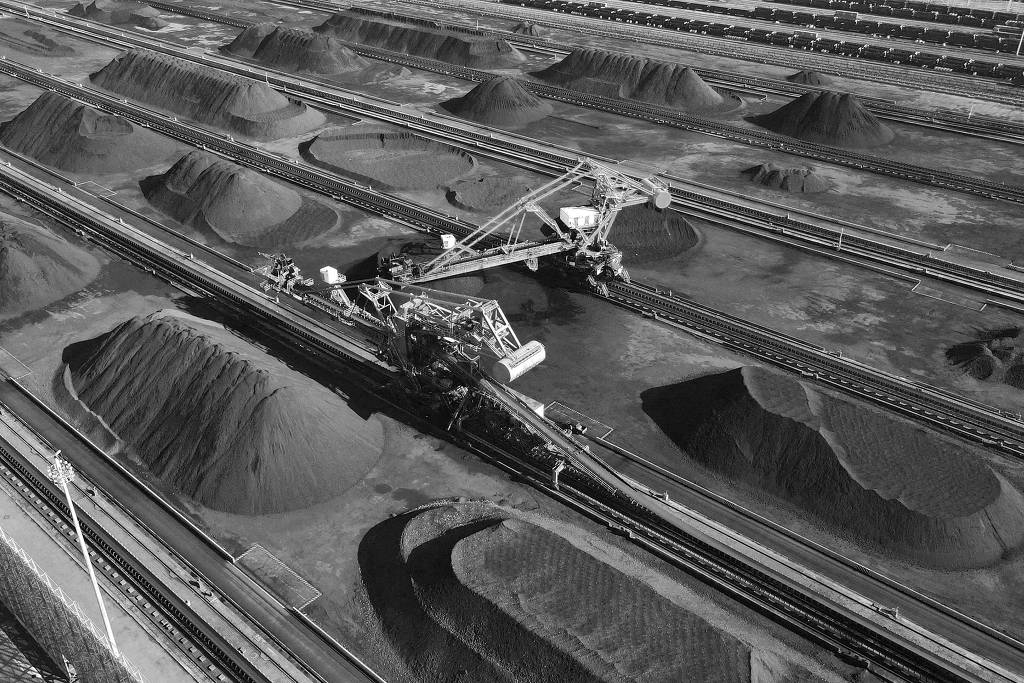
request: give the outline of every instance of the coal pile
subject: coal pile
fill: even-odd
[[[147,166],[165,158],[178,147],[175,143],[121,117],[100,112],[84,104],[54,92],[45,92],[13,119],[0,126],[0,142],[7,147],[49,166],[76,173],[116,173]]]
[[[218,324],[169,310],[132,318],[100,338],[75,347],[66,354],[66,378],[78,401],[127,444],[127,452],[167,485],[208,508],[238,514],[269,514],[310,507],[353,487],[372,468],[382,452],[382,429],[378,421],[363,421],[339,396],[281,363]]]
[[[826,87],[832,85],[833,79],[819,72],[810,70],[803,70],[786,77],[787,81],[795,83],[818,87]]]
[[[729,632],[725,622],[737,625],[687,590],[670,597],[655,586],[665,577],[636,563],[595,536],[543,517],[485,503],[444,503],[398,517],[371,529],[360,544],[360,571],[369,600],[388,640],[416,680],[445,681],[507,681],[537,683],[579,683],[597,681],[698,681],[740,683],[770,680],[810,680],[810,672],[788,658],[787,648],[769,645],[778,678],[762,677],[763,643],[752,647]]]
[[[516,24],[512,29],[512,33],[523,35],[536,37],[545,35],[547,32],[533,22],[523,21]]]
[[[366,125],[327,129],[312,140],[300,146],[300,151],[307,160],[328,169],[384,189],[434,189],[473,171],[477,162],[472,156],[461,149],[402,130]]]
[[[682,65],[593,48],[576,48],[558,63],[533,74],[544,81],[596,95],[631,99],[693,111],[704,111],[733,105],[708,85],[690,68]]]
[[[527,59],[505,40],[466,33],[455,33],[393,18],[363,14],[356,11],[346,10],[335,14],[313,30],[350,42],[363,44],[409,55],[427,58],[475,68],[510,68],[523,62]]]
[[[748,177],[751,181],[767,187],[795,193],[816,193],[828,191],[831,184],[810,168],[786,168],[770,163],[764,163],[745,169],[741,173]]]
[[[441,104],[444,109],[459,117],[489,125],[514,128],[524,126],[547,116],[553,111],[550,104],[527,91],[517,79],[507,76],[497,76],[479,84],[463,96],[449,100]]]
[[[87,4],[83,2],[78,3],[68,10],[68,14],[75,16],[113,25],[131,25],[152,30],[158,30],[167,26],[167,22],[161,18],[159,12],[152,7],[142,3],[123,0],[94,0]]]
[[[865,406],[825,395],[793,378],[756,367],[745,367],[643,392],[643,409],[680,448],[710,470],[755,492],[779,499],[826,523],[841,537],[854,539],[906,560],[942,569],[963,569],[993,564],[1024,540],[1024,496],[976,455],[953,440]]]
[[[100,263],[93,255],[41,227],[0,216],[0,317],[10,317],[42,308],[80,290],[97,277],[100,270]]]
[[[825,91],[807,93],[771,113],[752,117],[751,121],[774,132],[808,141],[842,147],[857,148],[878,146],[890,143],[894,136],[894,132],[875,118],[854,95]]]
[[[668,210],[661,210],[645,205],[636,205],[622,210],[613,225],[609,237],[610,241],[623,252],[625,265],[640,264],[678,256],[696,247],[700,240],[698,232],[679,212]]]
[[[327,206],[304,198],[294,190],[271,180],[252,170],[240,166],[207,152],[194,150],[181,157],[166,173],[144,179],[140,184],[143,193],[153,206],[180,222],[231,243],[262,247],[295,244],[325,232],[337,223],[337,212]]]
[[[89,77],[96,86],[203,123],[221,127],[255,139],[266,140],[303,134],[322,125],[326,119],[323,114],[300,103],[289,100],[263,82],[237,76],[166,55],[146,50],[129,50]]]
[[[524,183],[502,176],[486,176],[458,181],[449,186],[446,192],[446,198],[448,202],[457,208],[470,211],[494,213],[509,206],[530,192],[531,188]]]
[[[71,47],[60,42],[61,35],[46,29],[39,27],[25,30],[19,34],[0,31],[0,42],[5,44],[21,52],[36,55],[56,57],[63,57],[75,54],[75,50]]]
[[[333,75],[364,69],[369,63],[340,43],[334,37],[299,28],[279,27],[265,22],[248,27],[228,45],[222,48],[223,52],[240,57],[249,58],[275,68],[294,72]]]
[[[989,380],[1004,383],[1019,389],[1024,389],[1024,352],[1020,345],[1021,328],[1016,326],[1008,326],[996,328],[975,330],[972,339],[952,345],[946,349],[945,354],[947,362],[967,375],[981,381]]]

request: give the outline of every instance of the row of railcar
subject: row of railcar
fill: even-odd
[[[887,63],[916,65],[922,67],[997,78],[1024,80],[1024,67],[915,50],[910,50],[879,45],[823,38],[814,30],[798,30],[794,31],[762,29],[681,17],[670,17],[647,12],[605,6],[596,2],[583,3],[566,0],[502,0],[507,4],[523,6],[692,33],[735,38],[753,42],[848,56]],[[686,5],[690,7],[696,4],[671,0],[673,6]]]
[[[901,18],[990,28],[1007,22],[1024,20],[1024,13],[1008,11],[1000,11],[924,2],[919,0],[884,0],[877,2],[870,0],[765,0],[769,2],[814,8],[851,11],[884,16],[893,16]],[[629,0],[640,4],[677,8],[685,8],[689,4],[683,0]],[[966,16],[972,18],[965,21]]]

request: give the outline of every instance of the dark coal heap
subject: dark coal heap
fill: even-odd
[[[682,65],[592,48],[576,48],[560,62],[534,74],[540,79],[562,86],[601,96],[626,98],[693,111],[713,109],[722,106],[727,102],[719,93],[709,86],[690,68]]]
[[[993,564],[1024,540],[1024,496],[968,448],[884,412],[824,394],[794,378],[757,367],[748,366],[642,392],[643,409],[682,450],[703,466],[745,488],[780,499],[807,514],[828,521],[842,538],[851,538],[921,564],[952,570]]]
[[[816,71],[807,70],[803,70],[786,77],[787,81],[795,83],[819,87],[825,87],[829,86],[834,82],[831,78]]]
[[[207,507],[236,514],[271,514],[306,508],[337,495],[357,484],[379,458],[382,446],[381,425],[363,420],[337,395],[216,324],[173,311],[161,311],[151,315],[132,318],[98,339],[78,345],[66,355],[68,381],[78,400],[128,445],[129,452],[167,485]]]
[[[754,182],[775,189],[797,193],[815,193],[828,191],[830,187],[829,182],[815,173],[814,169],[806,168],[786,168],[770,163],[764,163],[745,169],[741,173]]]
[[[127,0],[94,0],[87,4],[80,2],[68,10],[68,14],[89,19],[95,21],[115,25],[128,24],[152,30],[158,30],[167,26],[167,22],[161,18],[158,11],[152,7],[139,2],[134,2]]]
[[[526,21],[521,21],[513,27],[512,32],[517,34],[531,36],[542,36],[547,32],[532,22]]]
[[[300,103],[291,101],[262,82],[234,75],[148,50],[129,50],[89,77],[96,86],[142,102],[180,114],[199,122],[224,128],[252,138],[263,140],[299,135],[322,125],[325,120],[323,114]]]
[[[751,117],[751,121],[774,132],[808,141],[842,147],[857,148],[878,146],[890,143],[894,136],[893,131],[876,119],[860,102],[854,95],[825,91],[808,92],[799,98],[768,114]]]
[[[332,75],[364,69],[369,63],[340,43],[336,38],[309,30],[289,27],[280,27],[270,23],[260,23],[247,28],[228,45],[221,48],[222,52],[245,58],[250,58],[278,69],[289,71]]]
[[[517,79],[507,76],[497,76],[476,86],[465,95],[447,101],[441,104],[443,108],[457,116],[489,125],[508,127],[520,127],[548,116],[553,111],[550,104],[527,91]]]
[[[337,222],[337,213],[319,202],[307,201],[295,190],[275,182],[258,173],[206,152],[195,150],[184,155],[164,174],[147,178],[140,182],[141,189],[151,204],[178,221],[229,242],[253,246],[274,246],[285,243],[293,244],[323,233]]]
[[[351,10],[346,10],[332,15],[328,20],[314,29],[318,32],[335,36],[341,40],[368,45],[406,54],[477,68],[506,68],[515,66],[525,61],[525,57],[505,40],[465,33],[456,33],[426,26],[419,22],[405,21],[397,17],[383,17]]]
[[[54,92],[45,92],[23,111],[0,127],[0,142],[7,147],[49,166],[76,173],[116,173],[148,166],[167,157],[178,146],[169,140],[118,116],[102,113],[84,104]]]

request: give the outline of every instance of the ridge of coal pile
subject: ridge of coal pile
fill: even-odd
[[[208,508],[238,514],[271,514],[309,507],[337,495],[358,483],[380,458],[383,440],[381,423],[359,417],[340,397],[217,324],[174,311],[160,311],[128,320],[101,337],[68,350],[65,376],[80,403],[128,445],[129,453],[170,486]]]
[[[850,537],[915,563],[947,569],[962,569],[993,564],[1024,540],[1024,496],[976,454],[951,439],[863,405],[825,395],[796,379],[757,367],[748,366],[646,391],[642,395],[644,410],[679,447],[704,466],[755,491],[779,498],[826,522],[844,537]]]
[[[808,141],[853,148],[878,146],[890,143],[894,137],[893,131],[883,124],[860,103],[856,96],[828,91],[813,91],[805,94],[771,113],[750,117],[751,121],[774,132]]]
[[[42,308],[80,290],[97,277],[100,271],[100,263],[93,255],[43,228],[26,222],[12,220],[0,215],[0,282],[0,316],[7,317]]]
[[[321,126],[326,121],[323,114],[302,104],[288,99],[263,82],[226,73],[219,70],[147,50],[130,50],[116,57],[99,71],[89,77],[97,87],[191,118],[196,121],[225,128],[252,138],[263,140],[299,135]]]
[[[312,163],[385,189],[433,189],[473,171],[476,166],[475,158],[461,149],[405,131],[371,124],[327,129],[299,147],[301,154]]]
[[[802,70],[786,77],[787,81],[799,84],[814,86],[825,87],[833,84],[833,79],[826,75],[816,71],[810,70]]]
[[[812,168],[785,168],[772,163],[764,163],[742,170],[742,174],[747,176],[751,181],[772,188],[797,193],[816,193],[830,190],[830,182],[818,175]]]
[[[726,99],[702,80],[691,68],[682,65],[593,48],[575,48],[559,62],[532,75],[545,81],[596,95],[632,99],[694,111],[718,108],[726,104]]]
[[[194,150],[184,155],[165,173],[144,179],[139,183],[143,193],[151,204],[176,220],[204,232],[211,232],[225,241],[252,246],[274,246],[286,243],[294,244],[323,233],[337,223],[337,212],[322,203],[304,199],[301,194],[258,173],[204,151]]]
[[[535,24],[535,23],[527,21],[523,21],[518,23],[512,28],[512,32],[516,34],[531,36],[535,37],[544,35],[548,32]]]
[[[0,127],[0,142],[7,147],[49,166],[76,173],[110,173],[121,172],[151,165],[165,158],[178,147],[176,143],[147,129],[140,127],[121,117],[100,112],[87,105],[54,92],[45,92],[24,110]]]
[[[465,95],[445,101],[440,106],[456,116],[489,125],[512,127],[520,127],[541,119],[551,114],[552,110],[551,104],[527,91],[519,80],[513,77],[501,75],[490,79],[477,85]]]
[[[159,12],[151,6],[138,2],[132,2],[128,0],[94,0],[86,4],[81,1],[68,10],[68,14],[112,25],[129,24],[152,30],[158,30],[167,26],[167,22],[161,18]]]
[[[509,68],[526,61],[525,56],[503,39],[465,33],[441,30],[437,26],[393,15],[385,16],[351,10],[345,10],[334,14],[322,24],[313,29],[318,32],[332,35],[342,40],[381,48],[396,52],[477,68]]]
[[[803,664],[801,656],[769,636],[750,646],[729,629],[746,630],[740,619],[714,606],[708,599],[674,582],[671,592],[662,587],[669,578],[581,528],[534,514],[482,502],[441,503],[403,515],[373,528],[360,545],[361,579],[390,644],[416,680],[445,681],[467,680],[542,683],[582,683],[586,681],[686,681],[729,682],[818,680]],[[460,678],[446,672],[463,672]]]
[[[636,205],[622,209],[612,227],[609,238],[612,243],[623,252],[625,266],[632,263],[639,264],[677,256],[696,247],[700,241],[699,233],[685,218],[682,214],[676,211],[660,210],[647,205]]]
[[[268,23],[260,23],[247,28],[228,45],[221,48],[222,52],[245,58],[250,58],[273,67],[289,71],[333,75],[364,69],[369,63],[339,42],[336,38],[309,30],[291,27],[283,27]]]

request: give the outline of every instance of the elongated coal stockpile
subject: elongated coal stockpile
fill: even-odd
[[[489,125],[508,127],[520,127],[544,118],[552,112],[551,104],[527,91],[517,79],[507,76],[497,76],[479,84],[463,96],[449,100],[441,104],[443,108],[457,116]]]
[[[106,114],[56,92],[46,92],[38,97],[30,106],[0,127],[0,141],[7,147],[47,165],[67,171],[82,173],[116,173],[151,165],[169,156],[178,147],[174,142],[115,115]]]
[[[829,91],[818,91],[807,93],[771,113],[750,117],[752,122],[775,132],[808,141],[843,147],[857,148],[878,146],[888,144],[894,137],[893,131],[883,124],[851,94],[841,94]]]
[[[80,290],[97,277],[100,270],[100,263],[92,254],[41,227],[0,214],[0,318],[9,317],[42,308]]]
[[[797,193],[813,193],[824,192],[830,189],[830,183],[810,168],[786,168],[770,163],[764,163],[745,169],[741,173],[746,176],[753,182],[775,189]]]
[[[97,340],[76,345],[66,355],[65,380],[80,410],[97,417],[125,443],[130,454],[173,489],[209,508],[239,514],[266,514],[306,508],[341,493],[358,483],[380,457],[383,441],[381,424],[375,419],[363,420],[338,396],[215,323],[171,310],[130,319]]]
[[[224,128],[252,138],[264,140],[299,135],[321,126],[326,121],[323,114],[300,103],[289,100],[263,82],[235,75],[148,50],[130,50],[117,57],[90,78],[96,86],[187,117],[199,122]]]
[[[690,68],[682,65],[593,48],[576,48],[559,62],[533,75],[548,82],[596,95],[626,98],[693,111],[710,110],[727,105],[725,98],[707,84]]]
[[[527,59],[503,39],[461,32],[457,33],[429,27],[420,22],[404,21],[399,17],[388,17],[348,10],[333,14],[329,19],[314,30],[346,41],[368,45],[402,53],[477,68],[504,68],[516,66]]]
[[[143,193],[151,204],[176,220],[229,242],[260,247],[270,247],[285,244],[292,245],[323,233],[337,223],[337,212],[320,202],[305,199],[297,191],[250,170],[207,152],[196,150],[185,154],[164,174],[147,178],[140,182]]]
[[[152,30],[157,30],[167,26],[167,22],[161,18],[159,12],[151,6],[142,3],[125,0],[94,0],[87,4],[80,2],[67,11],[69,15],[87,18],[95,21],[115,25],[128,24]]]
[[[368,531],[360,546],[361,577],[370,602],[392,646],[418,680],[452,680],[444,672],[461,671],[467,680],[557,683],[596,681],[719,681],[733,683],[818,680],[806,667],[811,659],[768,635],[753,642],[736,635],[737,624],[743,633],[758,628],[757,623],[724,611],[703,595],[673,580],[670,593],[664,589],[669,579],[655,568],[644,566],[605,541],[576,526],[546,516],[482,502],[446,502],[396,517]]]
[[[774,496],[812,516],[825,520],[842,538],[851,538],[898,558],[942,569],[963,569],[991,565],[1024,541],[1024,496],[966,446],[878,410],[827,395],[791,377],[751,366],[645,391],[642,395],[644,410],[681,449],[700,464],[742,486]]]
[[[367,66],[368,62],[343,45],[335,37],[308,30],[289,27],[282,27],[269,23],[260,23],[247,28],[229,44],[220,49],[224,53],[251,59],[281,70],[331,75],[356,71]]]

